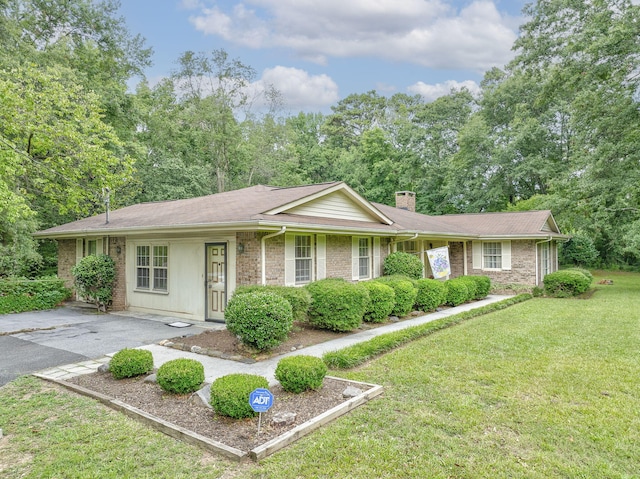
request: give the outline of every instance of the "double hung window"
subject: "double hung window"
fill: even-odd
[[[163,292],[168,291],[168,245],[150,245],[140,245],[136,246],[136,289]]]

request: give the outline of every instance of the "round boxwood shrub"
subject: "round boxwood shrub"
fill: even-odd
[[[417,289],[414,285],[415,281],[405,276],[393,275],[395,276],[383,276],[375,280],[389,286],[394,290],[395,296],[395,303],[391,314],[398,316],[404,316],[411,312],[415,303],[417,293]]]
[[[445,292],[446,292],[444,282],[433,279],[424,278],[416,281],[417,289],[417,294],[415,303],[418,309],[422,311],[433,311],[439,306],[444,304],[446,299]]]
[[[153,370],[153,360],[152,353],[147,350],[125,348],[114,354],[109,364],[109,369],[115,379],[120,379],[137,376],[149,373]]]
[[[488,276],[480,275],[474,275],[468,277],[473,278],[476,283],[478,288],[476,296],[476,299],[483,299],[487,297],[491,289],[491,280]]]
[[[306,287],[311,294],[312,300],[308,315],[310,324],[319,328],[341,332],[352,331],[360,326],[369,301],[368,290],[360,284],[354,284],[338,279],[324,279],[309,283]]]
[[[466,301],[471,301],[475,300],[478,292],[478,287],[476,281],[470,276],[462,276],[455,279],[463,283],[464,283],[467,288],[467,296]]]
[[[296,355],[298,356],[285,357],[278,362],[275,372],[275,377],[280,383],[285,391],[292,392],[297,394],[309,390],[317,390],[322,387],[323,381],[328,369],[322,358],[304,355]]]
[[[291,305],[294,322],[306,322],[307,316],[311,301],[311,297],[308,291],[304,288],[289,286],[285,286],[269,285],[265,286],[259,285],[248,285],[244,286],[240,286],[234,291],[234,296],[258,291],[265,291],[272,292],[286,299]]]
[[[543,278],[545,295],[561,298],[574,296],[583,293],[589,289],[591,282],[589,278],[579,271],[571,270],[564,270],[548,274]]]
[[[365,322],[379,323],[385,321],[389,316],[395,305],[395,292],[390,286],[376,281],[367,281],[360,284],[368,290],[369,296],[369,303],[363,317]]]
[[[216,413],[236,419],[252,417],[258,414],[250,407],[249,398],[251,392],[258,388],[268,388],[268,382],[265,378],[261,376],[243,373],[237,373],[224,376],[217,379],[211,384],[210,393],[210,404]]]
[[[456,278],[445,281],[446,293],[446,304],[453,306],[457,306],[463,303],[467,300],[468,296],[468,289],[464,281],[460,281],[458,278]]]
[[[423,272],[423,264],[419,257],[415,255],[403,252],[394,252],[386,257],[383,264],[383,274],[386,276],[399,275],[403,275],[416,280],[422,278]]]
[[[581,268],[576,267],[572,268],[569,268],[562,271],[577,271],[585,275],[589,280],[591,282],[593,281],[593,277],[592,273],[588,270],[584,268]]]
[[[263,291],[257,291],[239,295],[234,295],[228,303],[225,312],[225,318],[228,330],[239,337],[243,343],[259,350],[267,350],[277,346],[286,339],[293,325],[292,308],[288,301],[273,292]]]
[[[167,362],[158,368],[156,379],[161,388],[165,391],[180,394],[184,394],[193,392],[199,389],[205,379],[203,364],[196,360],[185,358],[178,358]]]

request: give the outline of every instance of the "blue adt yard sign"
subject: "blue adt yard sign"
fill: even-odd
[[[262,388],[258,388],[251,392],[249,399],[251,408],[256,412],[260,413],[268,411],[272,407],[273,403],[274,396],[269,390]]]

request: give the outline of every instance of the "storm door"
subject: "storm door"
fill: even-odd
[[[227,272],[226,249],[226,243],[206,244],[206,320],[213,321],[224,321],[224,312],[226,304],[226,282]]]

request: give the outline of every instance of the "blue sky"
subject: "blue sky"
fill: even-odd
[[[152,85],[176,68],[176,60],[184,51],[209,52],[215,49],[225,49],[229,55],[254,68],[257,74],[254,87],[258,92],[266,83],[275,86],[282,94],[286,111],[331,111],[329,107],[350,94],[374,90],[386,95],[397,93],[420,94],[430,101],[446,93],[453,87],[465,86],[474,92],[488,67],[505,65],[513,56],[511,48],[523,19],[520,12],[527,0],[243,0],[123,0],[120,11],[132,33],[140,33],[154,50],[153,65],[145,74]]]

